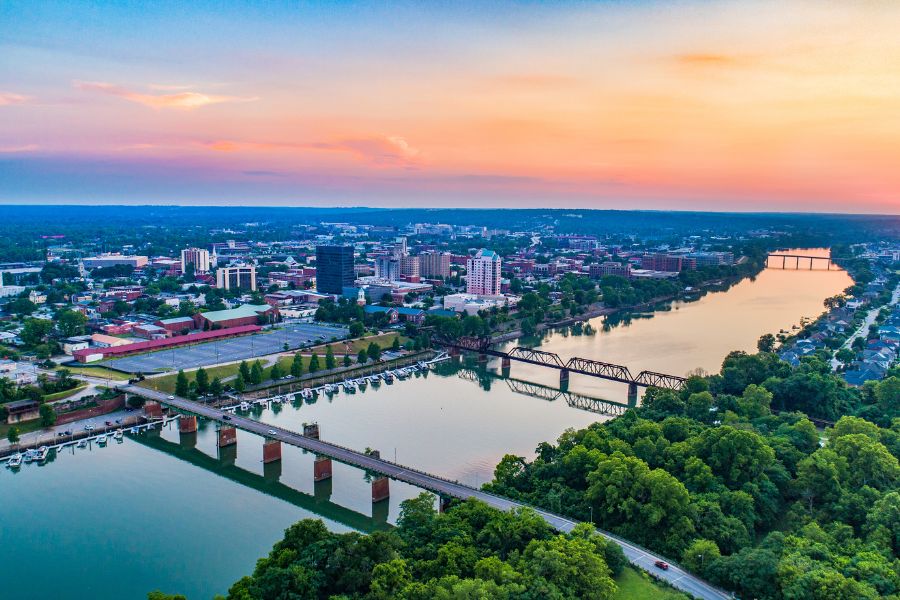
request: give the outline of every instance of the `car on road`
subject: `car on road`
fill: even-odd
[[[669,568],[669,564],[661,560],[657,560],[654,564],[657,568],[664,570],[668,570]]]
[[[168,398],[168,400],[173,400],[176,398],[172,395],[169,395]]]
[[[87,431],[93,431],[95,427],[91,424],[88,424],[84,426],[84,430]]]
[[[232,417],[229,415],[226,414],[222,416],[223,420],[229,421],[232,420]]]
[[[267,433],[271,435],[275,435],[277,434],[276,430],[270,429]]]

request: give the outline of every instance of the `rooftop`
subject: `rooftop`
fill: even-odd
[[[252,317],[256,317],[260,314],[272,309],[271,305],[265,304],[259,305],[245,304],[236,308],[216,311],[200,313],[203,317],[212,322],[226,321],[228,320]]]

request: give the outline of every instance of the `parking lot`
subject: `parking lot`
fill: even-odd
[[[347,337],[349,331],[344,327],[302,323],[294,323],[261,333],[182,347],[178,347],[140,355],[122,357],[98,363],[113,369],[129,373],[150,373],[181,369],[188,369],[220,363],[243,360],[284,351],[286,343],[288,349],[292,350]]]

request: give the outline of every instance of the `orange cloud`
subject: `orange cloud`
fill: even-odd
[[[420,163],[421,151],[409,144],[405,138],[400,136],[371,136],[344,139],[333,142],[292,143],[288,142],[264,142],[225,140],[218,140],[199,143],[203,147],[217,152],[266,151],[292,150],[297,151],[323,151],[346,152],[372,165],[379,166],[414,167]]]
[[[10,92],[0,92],[0,106],[6,106],[10,105],[23,104],[27,102],[30,98],[27,96]]]
[[[688,53],[675,55],[675,59],[679,64],[689,66],[721,66],[732,65],[744,62],[742,58],[733,55],[713,53]]]
[[[101,82],[82,82],[78,81],[73,84],[79,90],[99,93],[118,97],[156,109],[170,108],[186,110],[190,110],[213,104],[256,101],[256,97],[241,97],[210,95],[197,92],[183,92],[164,94],[149,94],[137,92],[111,83]]]

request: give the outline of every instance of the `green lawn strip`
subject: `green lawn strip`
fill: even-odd
[[[18,428],[20,436],[25,433],[36,431],[43,429],[40,423],[40,419],[35,419],[33,420],[16,423],[12,425],[7,424],[4,419],[0,424],[0,438],[6,440],[9,429],[13,426]]]
[[[62,365],[58,368],[66,369],[72,374],[88,376],[100,378],[108,378],[114,380],[127,380],[130,375],[117,371],[102,367],[75,367],[67,365]]]
[[[616,593],[612,596],[612,600],[688,600],[687,596],[654,580],[647,574],[632,567],[626,567],[619,577],[615,579],[618,589]]]
[[[45,395],[42,400],[45,402],[52,402],[66,398],[71,396],[83,390],[87,387],[86,382],[71,389]]]

